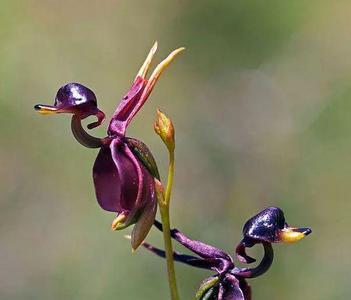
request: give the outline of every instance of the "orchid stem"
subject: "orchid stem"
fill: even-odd
[[[165,194],[165,203],[169,208],[170,203],[171,191],[172,191],[174,176],[174,163],[175,159],[174,154],[174,150],[170,150],[169,153],[169,162],[168,177],[166,189]]]
[[[171,295],[171,300],[179,300],[179,296],[177,288],[174,263],[173,256],[173,250],[171,237],[170,230],[170,216],[169,212],[170,204],[170,199],[173,182],[174,174],[174,150],[169,151],[169,162],[168,177],[166,189],[165,193],[161,195],[158,195],[158,200],[160,209],[160,213],[163,227],[163,234],[167,265],[168,277],[169,284]]]

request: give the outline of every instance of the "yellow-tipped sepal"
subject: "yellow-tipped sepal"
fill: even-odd
[[[153,46],[150,50],[149,53],[140,69],[136,77],[140,76],[141,77],[145,79],[148,71],[152,62],[152,60],[157,50],[158,45],[157,41],[156,41]]]
[[[186,48],[182,47],[175,50],[168,55],[162,62],[157,65],[150,77],[140,98],[141,99],[146,99],[150,94],[157,81],[162,73],[169,65],[175,58],[175,57]],[[139,71],[137,76],[141,76],[141,77],[145,78],[146,74],[149,69],[151,62],[152,59],[156,51],[157,47],[157,42],[150,51],[143,65]]]

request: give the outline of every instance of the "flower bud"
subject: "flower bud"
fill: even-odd
[[[174,131],[174,127],[172,122],[168,116],[167,116],[159,110],[157,110],[157,118],[154,124],[154,128],[155,132],[159,135],[167,147],[169,151],[174,151],[175,145]]]

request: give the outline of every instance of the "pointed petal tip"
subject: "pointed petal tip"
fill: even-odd
[[[154,222],[157,208],[156,202],[154,205],[150,205],[143,213],[139,220],[138,221],[134,226],[131,236],[131,244],[132,248],[134,251],[140,247],[144,242]]]
[[[157,50],[158,46],[158,42],[156,40],[154,44],[148,54],[143,64],[139,70],[136,77],[141,77],[145,79],[146,76],[148,71],[149,71],[152,60]]]
[[[144,89],[149,92],[151,92],[150,91],[154,85],[161,74],[175,58],[175,57],[186,48],[183,47],[179,47],[181,48],[176,49],[169,54],[165,59],[158,64],[153,72],[150,77],[148,81],[149,81],[148,86]]]
[[[135,253],[142,243],[143,242],[139,243],[136,243],[134,237],[133,239],[133,234],[132,232],[131,241],[131,247],[132,253]]]
[[[133,243],[132,236],[130,235],[124,235],[124,238],[131,241],[132,254],[133,252],[134,254],[140,245],[138,246],[133,245]],[[143,243],[142,241],[141,246]]]
[[[243,256],[244,255],[237,254],[237,259],[242,263],[246,264],[250,264],[256,262],[256,259],[253,258],[247,255]]]
[[[167,61],[167,65],[174,60],[174,59],[177,55],[185,50],[185,47],[180,47],[176,49],[171,52],[164,61]]]
[[[305,230],[303,232],[305,235],[306,236],[312,233],[312,229],[308,228],[304,228],[303,230]]]
[[[154,54],[157,50],[158,46],[158,41],[156,40],[153,45],[150,51],[154,52]]]
[[[180,53],[185,50],[185,47],[180,47],[176,49],[171,52],[159,65],[165,64],[167,66],[169,63],[173,61],[176,56]]]
[[[176,49],[170,54],[174,53],[177,54],[187,49],[184,47],[180,47]]]

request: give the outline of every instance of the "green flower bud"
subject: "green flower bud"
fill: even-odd
[[[174,131],[174,127],[172,122],[168,116],[167,116],[159,110],[157,110],[157,118],[154,124],[154,128],[155,132],[159,135],[167,147],[169,151],[174,151],[175,145]]]

